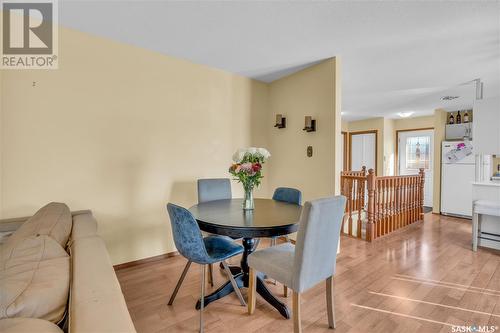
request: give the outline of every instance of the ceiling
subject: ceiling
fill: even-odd
[[[277,2],[220,2],[206,1],[192,2],[170,1],[60,1],[60,23],[65,26],[235,73],[266,82],[274,80],[330,57],[342,56],[342,104],[346,120],[383,116],[394,118],[400,112],[414,112],[413,116],[431,114],[436,107],[455,109],[470,107],[475,94],[470,80],[481,78],[485,84],[484,97],[500,94],[500,1],[403,1],[343,2],[339,1]],[[461,97],[446,103],[439,98],[445,95],[455,95]]]

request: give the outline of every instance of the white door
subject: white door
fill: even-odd
[[[434,130],[419,130],[415,131],[398,132],[398,169],[400,175],[405,175],[418,174],[420,168],[424,168],[425,173],[424,196],[424,206],[432,207],[433,201],[433,167],[434,151],[433,147],[434,135]]]
[[[351,134],[351,171],[361,171],[362,166],[366,166],[367,170],[376,168],[376,133],[366,133],[362,134]]]

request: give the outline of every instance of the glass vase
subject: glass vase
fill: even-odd
[[[244,199],[243,202],[242,207],[243,205],[243,210],[253,210],[254,208],[253,189],[251,188],[249,189],[245,189]]]

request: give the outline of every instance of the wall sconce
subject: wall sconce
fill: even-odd
[[[275,127],[277,127],[279,129],[286,128],[286,118],[281,114],[277,114],[276,117],[276,122],[274,126]]]
[[[302,129],[307,132],[312,132],[316,131],[316,121],[314,118],[313,120],[311,116],[305,116],[305,127]]]

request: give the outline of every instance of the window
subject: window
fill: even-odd
[[[421,168],[428,169],[430,168],[430,136],[416,136],[407,138],[406,143],[406,169],[417,169]]]

